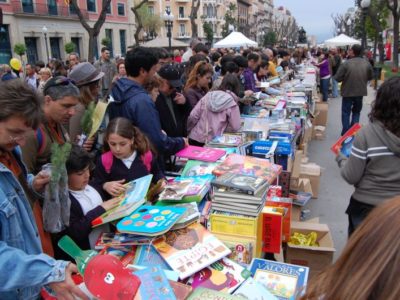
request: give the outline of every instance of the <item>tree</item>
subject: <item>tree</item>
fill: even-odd
[[[210,23],[206,22],[204,22],[203,25],[203,30],[205,34],[206,39],[210,45],[211,43],[212,45],[214,38],[214,34],[213,29]]]
[[[92,27],[90,27],[85,18],[81,10],[78,5],[77,0],[70,0],[70,5],[72,5],[75,10],[82,25],[89,34],[89,42],[88,61],[93,62],[94,60],[94,51],[97,46],[96,44],[97,38],[104,23],[106,19],[107,8],[110,6],[111,0],[102,0],[101,12],[100,13],[98,19]]]
[[[225,22],[222,28],[222,36],[225,38],[230,32],[229,27],[232,26],[236,28],[237,26],[237,20],[235,12],[237,8],[235,4],[231,3],[230,2],[228,9],[225,14],[224,17]]]
[[[139,39],[140,33],[143,28],[143,15],[144,11],[140,9],[149,1],[147,0],[136,0],[138,1],[134,1],[134,6],[130,8],[135,17],[136,26],[136,30],[134,34],[135,41],[136,45],[139,45]],[[147,12],[148,14],[148,10],[147,8]]]
[[[111,45],[111,41],[109,37],[104,37],[101,41],[101,45],[103,45],[105,47],[109,47]]]
[[[393,53],[392,57],[393,57],[392,71],[394,72],[398,72],[399,63],[398,56],[399,50],[398,52],[399,38],[399,24],[400,18],[399,5],[397,0],[383,0],[386,4],[387,8],[391,11],[393,18]]]
[[[190,14],[191,28],[192,34],[192,38],[197,38],[198,36],[198,27],[196,22],[197,20],[197,16],[200,5],[201,0],[192,0],[191,10]]]
[[[76,46],[75,45],[73,42],[69,42],[65,44],[64,47],[66,53],[69,54],[75,51]]]
[[[151,14],[150,12],[147,3],[140,8],[140,10],[143,28],[147,33],[151,33],[151,35],[156,36],[159,30],[163,24],[163,21],[159,15]]]
[[[273,48],[277,41],[276,34],[276,33],[272,31],[269,31],[264,35],[263,40],[263,46],[265,47],[269,47]]]
[[[14,52],[21,57],[21,62],[22,60],[22,56],[25,55],[27,49],[25,44],[21,43],[18,43],[14,45]]]

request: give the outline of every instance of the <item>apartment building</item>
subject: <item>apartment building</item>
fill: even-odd
[[[89,36],[81,24],[72,6],[67,5],[68,1],[46,0],[0,0],[0,6],[3,10],[3,25],[0,25],[0,63],[8,63],[11,57],[17,57],[13,50],[13,46],[17,43],[24,43],[27,48],[27,62],[33,62],[40,60],[47,61],[47,56],[65,60],[66,56],[64,45],[69,42],[74,43],[77,51],[83,59],[87,59],[89,45],[88,44]],[[126,0],[113,0],[107,12],[106,20],[98,37],[95,51],[98,55],[103,37],[108,37],[111,42],[110,48],[113,54],[125,54],[127,46],[133,44],[134,17],[130,9],[130,2]],[[102,0],[78,0],[79,7],[88,24],[92,27],[97,20],[101,10]]]

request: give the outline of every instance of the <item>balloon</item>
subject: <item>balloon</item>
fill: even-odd
[[[21,62],[20,60],[16,58],[12,58],[10,61],[10,63],[9,63],[11,67],[15,70],[20,70],[22,66]]]

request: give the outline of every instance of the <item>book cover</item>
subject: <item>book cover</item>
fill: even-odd
[[[206,300],[204,299],[213,300],[241,300],[242,298],[213,290],[205,288],[199,288],[194,290],[192,294],[186,299],[189,300]]]
[[[203,189],[205,186],[209,186],[214,176],[209,174],[207,175],[195,176],[187,177],[183,177],[183,176],[175,178],[174,181],[180,182],[183,181],[191,180],[191,182],[185,196],[191,196],[199,194]]]
[[[362,126],[358,123],[356,123],[342,136],[332,145],[331,150],[331,151],[337,155],[341,153],[347,157],[351,156],[350,155],[353,142],[355,136]]]
[[[214,169],[218,164],[219,163],[206,162],[194,160],[189,160],[186,164],[182,172],[182,176],[189,177],[211,174]]]
[[[236,236],[217,234],[214,235],[227,246],[231,250],[231,254],[226,257],[245,267],[249,266],[252,260],[255,255],[256,245],[256,240],[254,239],[247,238]]]
[[[180,180],[176,181],[176,180],[168,182],[164,189],[160,194],[159,196],[159,200],[164,200],[169,201],[176,200],[180,200],[187,194],[191,184],[193,183],[192,179],[187,179],[185,180]]]
[[[223,202],[225,200],[223,199],[228,199],[233,202],[248,203],[258,204],[263,201],[266,197],[267,193],[269,189],[261,190],[257,193],[253,195],[246,194],[242,193],[239,193],[234,189],[229,188],[225,187],[214,187],[213,190],[213,196],[215,201],[218,201],[220,198]]]
[[[266,180],[261,177],[257,177],[253,175],[239,174],[228,172],[216,178],[212,181],[212,185],[218,187],[223,187],[230,188],[234,190],[243,192],[248,194],[253,195],[257,193],[262,189],[266,189],[268,184]]]
[[[149,174],[149,175],[139,178],[126,184],[127,190],[119,197],[121,200],[120,204],[115,208],[111,209],[92,221],[92,225],[93,227],[101,225],[124,217],[129,215],[139,207],[145,203],[146,199],[146,195],[150,186],[153,174]]]
[[[249,204],[234,203],[212,203],[211,207],[213,210],[217,210],[230,213],[240,214],[248,216],[258,217],[264,206],[264,203],[261,204],[257,206],[253,206]]]
[[[235,147],[239,146],[242,142],[242,137],[241,135],[229,134],[224,134],[221,136],[217,136],[212,139],[208,144],[210,146],[220,146]]]
[[[214,169],[213,174],[219,176],[229,172],[244,175],[249,175],[257,177],[261,177],[271,184],[278,176],[282,169],[280,165],[271,164],[268,160],[249,156],[245,156],[236,154],[232,154],[227,157],[227,159]]]
[[[98,240],[96,241],[95,248],[96,250],[100,250],[107,246],[122,246],[137,245],[148,244],[152,241],[148,238],[150,237],[134,235],[126,233],[103,232],[99,236]]]
[[[136,254],[136,246],[107,246],[98,253],[101,255],[111,255],[117,257],[122,263],[125,267],[133,262],[134,259]]]
[[[159,300],[176,300],[176,298],[172,288],[170,285],[168,280],[162,269],[158,266],[153,266],[135,272],[134,274],[140,278],[141,284],[137,293],[134,300],[146,300],[150,299]]]
[[[155,240],[153,244],[161,256],[165,259],[172,269],[179,274],[180,279],[184,279],[192,275],[196,272],[224,257],[230,253],[229,249],[213,235],[209,232],[200,224],[194,223],[185,228],[168,232],[163,236]]]
[[[215,233],[224,234],[235,235],[245,237],[257,237],[259,219],[256,217],[247,216],[242,214],[228,213],[214,210],[210,215],[210,220],[211,232]]]
[[[286,208],[285,209],[285,213],[283,219],[283,228],[282,226],[283,234],[283,242],[285,242],[289,241],[290,237],[290,229],[292,210],[292,199],[290,198],[278,197],[273,197],[266,200],[265,206]]]
[[[250,277],[232,294],[239,297],[241,297],[241,299],[254,300],[277,300],[277,298],[272,294],[262,285],[256,281],[251,277]]]
[[[224,150],[211,148],[207,148],[195,146],[190,145],[182,150],[175,154],[177,157],[181,157],[190,159],[203,161],[210,162],[215,162],[223,156],[224,156],[226,152]]]
[[[172,270],[165,260],[163,259],[152,245],[141,245],[143,246],[138,246],[136,250],[136,254],[133,263],[134,265],[145,266],[145,267],[160,266],[162,269],[167,270]]]
[[[262,247],[262,251],[268,253],[280,253],[282,245],[282,232],[283,216],[282,212],[278,210],[274,207],[264,207],[262,214],[262,242],[263,246]]]
[[[187,209],[180,219],[177,221],[171,229],[172,230],[180,229],[190,224],[198,221],[200,217],[200,213],[196,202],[190,202],[188,203],[172,203],[174,204],[169,203],[168,205],[170,206],[179,207],[183,207]],[[159,201],[156,205],[157,206],[165,206],[167,205],[163,201]]]
[[[160,235],[171,229],[172,226],[179,220],[186,210],[186,208],[180,207],[170,207],[172,206],[158,207],[145,205],[134,211],[131,216],[126,217],[117,223],[117,227],[118,231],[123,232],[141,235],[150,236],[155,236]]]
[[[201,287],[210,289],[230,294],[246,280],[251,274],[248,270],[231,260],[227,258],[223,258],[200,271],[195,273],[188,281],[188,282],[192,287],[194,289]]]
[[[174,291],[175,297],[176,295],[177,300],[183,300],[187,299],[187,298],[192,291],[192,287],[188,285],[178,282],[172,281],[170,280],[169,282]]]
[[[300,266],[257,258],[254,258],[252,262],[250,270],[253,275],[254,280],[262,285],[271,293],[279,299],[284,300],[289,299],[294,300],[304,292],[307,283],[309,270],[309,267]]]

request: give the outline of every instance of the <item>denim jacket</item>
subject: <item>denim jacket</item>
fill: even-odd
[[[49,283],[63,281],[65,277],[65,269],[68,263],[64,261],[58,261],[42,253],[42,249],[38,232],[30,205],[20,184],[10,170],[0,163],[0,271],[0,299],[4,300],[13,299],[38,299],[41,287]],[[27,174],[26,169],[21,160],[21,152],[19,148],[15,148],[14,152],[19,164],[22,168],[30,187],[32,187],[33,178],[32,174]]]

